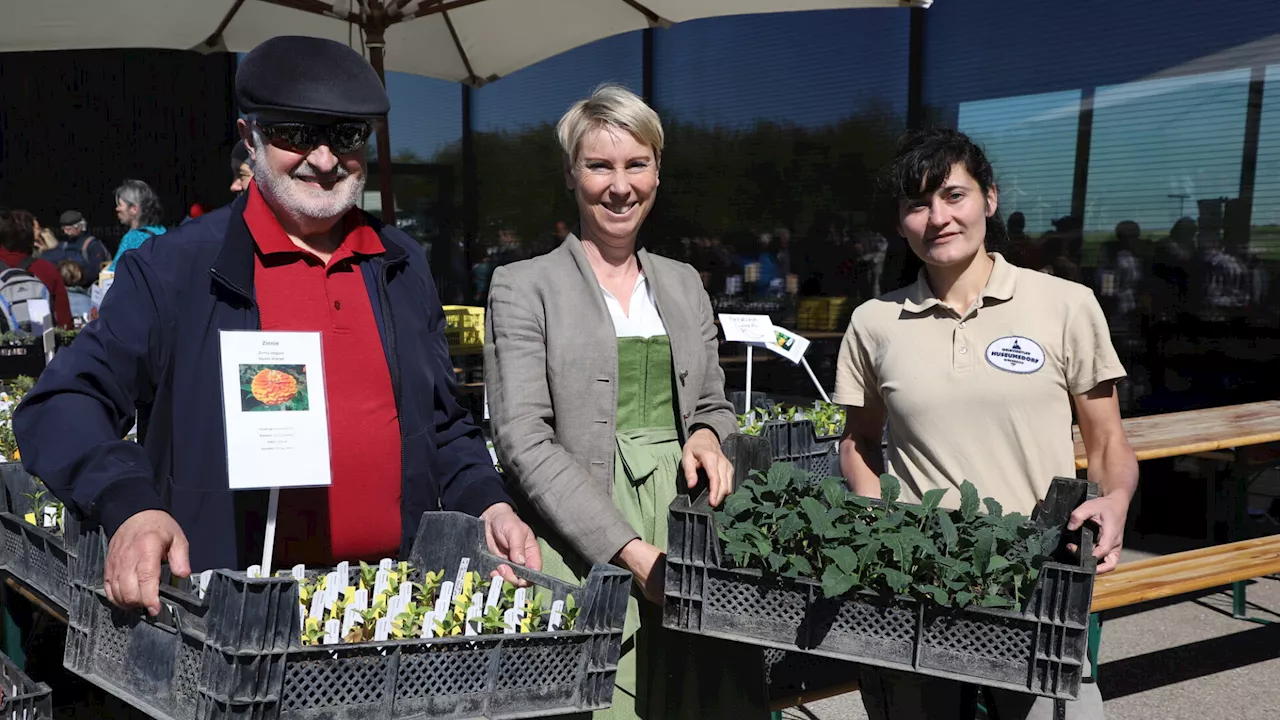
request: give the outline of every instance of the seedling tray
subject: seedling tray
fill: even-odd
[[[790,462],[798,468],[810,472],[817,478],[839,475],[838,448],[838,436],[818,437],[812,420],[770,421],[762,424],[760,437],[770,442],[773,462]]]
[[[0,547],[0,566],[10,574],[21,584],[39,593],[60,609],[67,610],[70,599],[70,587],[69,578],[71,550],[67,538],[74,538],[78,533],[78,524],[70,511],[65,515],[66,528],[62,535],[27,522],[23,516],[35,510],[29,497],[37,488],[36,480],[28,474],[20,463],[2,463],[0,467],[0,480],[3,484],[4,498],[4,512],[0,512],[0,532],[3,536],[3,543]]]
[[[36,683],[23,673],[9,657],[0,653],[0,684],[3,688],[3,699],[0,699],[0,720],[51,720],[53,716],[50,687],[43,683]]]
[[[20,376],[39,377],[46,365],[46,359],[43,340],[38,339],[30,343],[0,346],[0,379],[10,380]]]
[[[668,628],[785,650],[812,654],[1062,699],[1076,699],[1086,656],[1087,630],[1096,561],[1092,558],[1093,529],[1072,533],[1064,529],[1072,509],[1096,494],[1096,485],[1075,479],[1055,478],[1045,500],[1030,521],[1045,527],[1063,527],[1062,541],[1052,561],[1045,563],[1024,607],[1017,610],[975,608],[954,610],[904,597],[889,598],[857,591],[826,600],[819,582],[803,578],[792,580],[750,569],[730,569],[705,494],[694,500],[681,496],[670,505],[664,620]],[[738,437],[731,456],[739,473],[749,468],[764,468],[769,447],[750,438]],[[1079,544],[1080,554],[1067,552],[1066,542]]]
[[[561,599],[572,591],[581,609],[573,631],[401,640],[376,643],[302,646],[300,636],[298,583],[290,577],[250,578],[242,571],[215,570],[203,599],[189,587],[161,586],[163,612],[153,619],[112,607],[101,589],[105,543],[100,532],[82,536],[73,572],[73,590],[64,666],[157,719],[190,720],[243,717],[259,720],[390,720],[398,718],[519,718],[598,710],[611,704],[631,574],[604,564],[593,567],[583,588],[518,567],[515,572]],[[416,569],[457,568],[463,556],[470,558],[470,569],[486,575],[503,561],[486,551],[483,521],[456,512],[426,512],[408,562]]]

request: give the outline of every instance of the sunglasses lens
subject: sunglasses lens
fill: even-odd
[[[372,129],[368,123],[359,122],[357,123],[341,123],[328,128],[328,134],[331,150],[337,154],[345,154],[358,150],[365,145]]]
[[[308,152],[320,144],[318,128],[311,125],[292,123],[280,123],[269,125],[261,126],[263,131],[272,142],[298,152]]]

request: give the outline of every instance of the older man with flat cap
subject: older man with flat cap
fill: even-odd
[[[106,565],[106,592],[115,604],[159,611],[158,578],[163,558],[178,575],[209,568],[246,567],[261,549],[266,493],[229,491],[219,372],[219,330],[318,331],[322,334],[332,474],[329,488],[282,490],[275,548],[277,566],[376,558],[407,552],[424,510],[460,510],[486,519],[491,550],[517,563],[540,567],[537,542],[514,511],[477,428],[455,399],[452,367],[443,333],[445,321],[423,250],[409,237],[355,208],[366,179],[365,144],[389,110],[389,100],[371,65],[346,45],[314,38],[280,37],[264,42],[243,59],[236,80],[237,100],[249,119],[238,122],[255,176],[235,203],[185,224],[163,243],[149,243],[122,258],[99,318],[51,363],[14,417],[23,461],[70,508],[102,524],[111,537]],[[141,444],[122,441],[137,414]]]

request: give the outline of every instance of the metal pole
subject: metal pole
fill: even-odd
[[[382,213],[384,222],[389,225],[395,225],[395,201],[391,173],[391,152],[389,134],[389,116],[377,129],[377,160],[381,191]],[[371,64],[385,88],[384,51],[385,45],[381,34],[366,29],[367,35],[366,45],[369,49]]]

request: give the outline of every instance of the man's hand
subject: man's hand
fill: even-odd
[[[1072,531],[1078,529],[1087,521],[1092,521],[1099,525],[1099,533],[1092,555],[1100,561],[1095,572],[1100,575],[1115,569],[1119,561],[1130,499],[1121,492],[1088,501],[1082,504],[1071,514],[1067,528]]]
[[[171,572],[178,577],[189,577],[190,570],[188,541],[175,519],[165,511],[148,510],[136,514],[126,520],[110,540],[105,566],[104,585],[108,599],[116,606],[122,608],[145,607],[152,617],[160,613],[159,589],[161,560],[167,558]]]
[[[536,571],[541,571],[542,563],[539,545],[533,532],[517,515],[512,507],[505,503],[498,503],[489,507],[481,516],[485,523],[487,544],[491,552],[503,558]],[[502,576],[504,580],[520,587],[526,587],[530,583],[517,577],[509,566],[501,565],[496,573]]]
[[[709,480],[709,503],[714,508],[733,491],[734,470],[733,465],[723,453],[715,432],[705,428],[695,431],[684,446],[682,463],[688,487],[692,489],[697,484],[699,468],[706,470]]]
[[[617,555],[616,561],[628,569],[641,589],[646,599],[661,606],[664,602],[665,570],[665,553],[656,547],[637,538],[629,542]]]

